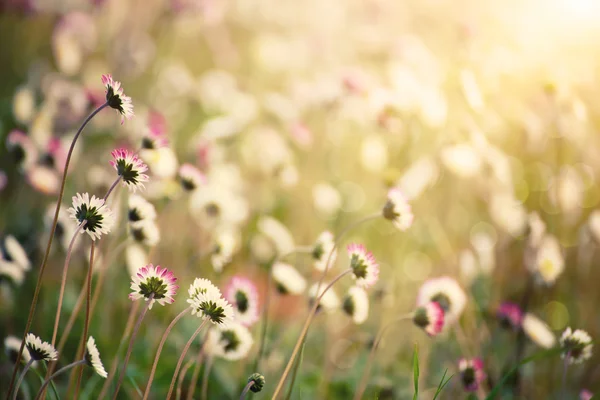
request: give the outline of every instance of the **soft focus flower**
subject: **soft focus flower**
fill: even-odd
[[[104,378],[107,378],[107,373],[104,367],[100,358],[99,352],[96,346],[94,338],[90,336],[87,342],[86,347],[85,359],[88,365],[92,367],[98,375]]]
[[[342,308],[352,319],[355,324],[361,324],[365,322],[369,314],[369,299],[366,292],[362,287],[354,286],[349,289],[347,294],[342,303]]]
[[[56,170],[42,165],[36,164],[28,169],[26,172],[26,180],[35,190],[45,195],[54,195],[58,193],[60,186],[60,178]]]
[[[144,183],[149,180],[148,175],[144,174],[148,169],[145,163],[133,153],[125,149],[122,148],[113,150],[111,154],[114,159],[110,161],[111,164],[115,169],[125,185],[134,193],[137,189],[144,189]]]
[[[427,280],[420,288],[417,298],[417,306],[423,306],[430,302],[436,302],[441,306],[445,313],[445,325],[448,326],[453,324],[460,316],[466,304],[467,299],[465,293],[458,283],[453,278],[447,276]]]
[[[248,354],[253,344],[253,339],[249,330],[243,325],[237,322],[233,322],[225,326],[220,326],[216,329],[211,329],[208,334],[206,349],[213,355],[220,357],[230,361],[237,361],[245,358]]]
[[[319,271],[324,271],[326,267],[327,260],[329,260],[330,266],[334,264],[337,257],[337,250],[334,250],[334,236],[330,231],[325,231],[320,234],[315,243],[311,254],[314,261],[314,267]],[[330,258],[329,258],[331,252],[332,253]]]
[[[235,313],[235,320],[244,325],[245,326],[250,326],[258,321],[259,313],[259,305],[257,289],[254,283],[250,280],[244,277],[234,276],[229,283],[225,291],[225,297],[229,303],[233,306]]]
[[[148,165],[154,177],[161,179],[167,179],[174,178],[177,172],[178,164],[177,156],[172,148],[168,147],[162,147],[155,149],[142,149],[140,152],[140,156]]]
[[[315,301],[317,297],[323,294],[321,299],[317,307],[317,311],[323,309],[327,312],[332,312],[339,308],[341,304],[341,302],[335,291],[331,288],[325,292],[324,291],[328,284],[329,283],[323,282],[320,286],[318,294],[317,291],[318,283],[313,284],[310,288],[308,292],[309,300],[311,304]]]
[[[15,163],[25,169],[31,166],[38,159],[38,152],[36,147],[29,136],[23,132],[18,130],[13,130],[8,135],[6,141],[6,145],[9,152],[11,153]]]
[[[163,131],[149,128],[147,132],[142,138],[141,145],[142,149],[154,150],[167,147],[169,142],[166,136]]]
[[[51,344],[47,342],[43,342],[40,338],[30,333],[26,337],[25,345],[28,351],[31,358],[36,361],[52,361],[58,359],[58,354],[55,348]]]
[[[377,282],[379,275],[379,266],[371,252],[367,252],[366,248],[362,245],[358,244],[350,244],[347,248],[350,259],[350,267],[356,280],[356,285],[365,288],[369,288]]]
[[[0,264],[3,262],[8,262],[13,263],[20,268],[25,271],[29,271],[31,268],[31,264],[29,259],[25,251],[18,241],[11,235],[7,235],[0,246]]]
[[[144,220],[156,220],[156,211],[154,206],[148,201],[139,195],[131,194],[128,200],[128,220],[133,223]]]
[[[593,398],[594,394],[590,391],[586,389],[582,389],[579,395],[579,399],[582,400],[590,400]]]
[[[131,119],[134,115],[132,102],[130,97],[124,95],[123,89],[120,82],[114,80],[110,74],[102,75],[102,82],[106,88],[106,100],[109,106],[117,111],[121,116],[121,124],[123,124],[126,119]]]
[[[592,340],[588,333],[579,329],[573,331],[569,326],[563,333],[560,339],[560,344],[563,349],[562,357],[567,358],[569,363],[574,364],[580,363],[591,358],[593,345]]]
[[[277,254],[282,255],[288,254],[294,250],[294,240],[289,229],[284,224],[272,217],[261,217],[257,223],[257,227],[258,231],[270,239],[275,247]]]
[[[412,225],[414,217],[412,211],[412,209],[408,201],[399,188],[393,188],[388,191],[386,204],[384,205],[382,213],[384,218],[392,221],[399,230],[404,231],[408,229]]]
[[[201,226],[211,229],[220,225],[225,226],[238,225],[247,219],[249,212],[247,203],[245,199],[222,183],[218,184],[210,182],[204,186],[202,190],[197,190],[192,193],[190,199],[190,209],[192,214]]]
[[[69,208],[68,212],[71,218],[80,224],[86,222],[80,232],[87,232],[93,240],[99,239],[103,234],[108,234],[115,223],[113,213],[105,204],[104,200],[93,196],[90,198],[88,193],[81,194],[77,193],[77,196],[73,196],[73,207]]]
[[[286,263],[276,262],[272,267],[272,274],[277,290],[282,294],[287,294],[298,295],[304,292],[306,288],[306,280],[294,267]]]
[[[16,263],[7,262],[0,260],[0,282],[2,282],[4,278],[9,278],[15,285],[20,286],[23,282],[25,278],[25,271],[15,264]]]
[[[131,285],[132,293],[129,294],[129,298],[133,301],[144,297],[144,301],[150,301],[149,308],[150,310],[156,301],[163,306],[165,303],[172,304],[174,301],[174,297],[179,287],[175,284],[177,279],[171,271],[158,265],[149,264],[138,269],[136,274],[131,277],[132,279]]]
[[[211,253],[211,263],[215,272],[221,272],[226,264],[230,263],[237,246],[237,240],[235,234],[229,230],[224,230],[216,234],[214,249]]]
[[[528,244],[531,248],[535,249],[539,248],[546,233],[546,225],[537,212],[531,212],[528,217],[528,226],[527,230]]]
[[[443,328],[445,319],[445,312],[438,302],[433,301],[425,304],[416,309],[413,316],[413,322],[422,329],[430,336],[435,336],[441,332]]]
[[[194,166],[190,164],[184,164],[180,166],[178,174],[182,187],[187,191],[193,191],[202,185],[206,183],[206,177]]]
[[[523,318],[522,323],[522,328],[526,335],[535,343],[541,347],[546,348],[550,348],[554,346],[556,342],[556,339],[553,333],[546,323],[530,313],[526,313]]]
[[[552,285],[560,274],[564,271],[565,264],[560,245],[558,241],[554,236],[546,235],[543,239],[538,250],[536,259],[534,263],[528,266],[531,272],[535,274],[536,278],[540,281],[548,285]]]
[[[247,383],[254,382],[250,389],[252,392],[256,393],[260,392],[263,388],[265,384],[265,380],[264,376],[258,373],[253,373],[248,379]]]
[[[204,319],[208,318],[213,324],[226,326],[230,324],[234,317],[233,307],[223,298],[219,289],[206,279],[196,278],[188,290],[189,298],[187,301],[192,307],[192,315],[197,315]]]
[[[143,244],[150,247],[157,245],[160,240],[160,232],[158,226],[154,220],[140,220],[140,221],[129,223],[129,232],[131,236],[135,241]]]
[[[16,363],[17,358],[20,347],[22,342],[21,339],[14,336],[7,336],[4,340],[4,349],[7,356],[11,363]],[[21,358],[21,362],[25,364],[31,359],[31,357],[28,351],[24,351]],[[37,365],[35,361],[32,365],[33,366]]]
[[[478,358],[468,360],[463,358],[459,360],[459,369],[461,377],[461,380],[466,391],[473,392],[477,391],[482,383],[484,382],[487,376],[483,369],[483,361]]]
[[[516,331],[521,329],[522,322],[523,318],[523,313],[519,305],[509,302],[503,302],[498,308],[496,312],[496,316],[502,326]]]

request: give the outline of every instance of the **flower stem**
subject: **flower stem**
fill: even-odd
[[[24,348],[26,337],[29,332],[35,312],[45,270],[56,229],[66,181],[70,160],[77,140],[85,127],[93,117],[108,105],[107,101],[91,113],[86,119],[78,130],[70,146],[66,159],[58,198],[56,204],[55,211],[46,248],[42,262],[39,270],[38,277],[33,297],[24,331],[23,337],[11,378],[11,379],[6,399],[9,399],[13,387]]]
[[[255,384],[255,382],[254,380],[250,380],[244,388],[240,396],[240,400],[244,400],[251,387]]]
[[[339,280],[346,275],[352,272],[352,269],[347,269],[332,280],[329,284],[316,299],[309,313],[291,356],[279,381],[273,395],[273,399],[276,399],[283,387],[286,378],[289,373],[296,356],[301,346],[321,300],[325,293]]]
[[[372,365],[374,360],[376,351],[385,333],[390,327],[399,322],[409,319],[413,317],[413,313],[410,313],[397,318],[396,318],[389,322],[380,329],[372,346],[369,354],[367,362],[362,375],[361,379],[354,397],[354,400],[358,400],[362,399],[363,394],[366,388],[369,374]]]
[[[48,378],[46,379],[40,388],[35,398],[36,400],[40,398],[41,397],[43,392],[46,387],[54,378],[63,373],[74,367],[84,364],[87,362],[84,358],[79,360],[65,366],[58,370]],[[75,398],[77,398],[76,395]]]
[[[208,355],[203,376],[202,386],[201,391],[201,400],[207,400],[208,386],[208,382],[214,359],[213,357],[209,356]]]
[[[182,369],[181,373],[179,374],[176,391],[176,400],[180,400],[181,398],[182,388],[184,379],[187,372],[192,366],[195,362],[195,359],[192,358],[186,363]]]
[[[200,371],[200,369],[204,355],[204,347],[206,343],[206,340],[204,340],[198,353],[195,362],[196,364],[193,371],[187,395],[186,400],[192,400],[193,398]]]
[[[179,358],[169,389],[168,394],[166,398],[170,399],[173,391],[176,379],[182,364],[183,360],[193,341],[207,322],[209,318],[205,318],[195,332],[193,334],[186,344]]]
[[[561,388],[561,398],[565,399],[567,398],[566,389],[567,374],[569,363],[571,353],[572,352],[568,351],[564,358],[563,367],[562,377]]]
[[[103,199],[104,201],[105,203],[114,189],[121,180],[122,176],[120,174],[117,179],[116,179],[108,190]]]
[[[168,326],[165,331],[161,338],[154,360],[146,387],[144,391],[144,395],[143,400],[145,400],[149,397],[151,387],[156,370],[158,363],[159,358],[161,354],[163,347],[168,335],[174,326],[185,314],[191,310],[191,307],[187,307],[174,318]]]
[[[34,361],[34,360],[35,359],[31,358],[30,359],[26,364],[17,381],[12,399],[15,400],[17,399],[18,394],[20,386],[24,378],[24,377]]]
[[[117,396],[126,373],[126,368],[130,358],[134,342],[140,327],[141,323],[151,304],[154,297],[154,293],[151,293],[147,299],[143,309],[137,321],[130,338],[128,348],[126,354],[120,373],[116,388],[113,396],[113,400],[116,400]]]

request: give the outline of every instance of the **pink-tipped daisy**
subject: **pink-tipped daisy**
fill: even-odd
[[[387,201],[383,208],[382,213],[383,217],[393,222],[393,223],[399,230],[404,231],[408,229],[412,225],[414,217],[413,215],[411,206],[399,188],[393,188],[388,191],[387,197]]]
[[[517,331],[521,329],[523,318],[523,313],[519,305],[509,302],[504,302],[497,308],[496,315],[501,325],[504,327]]]
[[[7,148],[12,155],[15,163],[25,169],[33,165],[38,157],[38,151],[35,145],[29,136],[23,132],[18,130],[13,130],[7,135],[6,144]]]
[[[148,169],[147,165],[136,155],[122,148],[113,150],[111,154],[114,159],[110,161],[111,164],[115,169],[125,185],[134,193],[139,188],[143,190],[144,186],[143,182],[147,182],[149,179],[148,175],[144,174]]]
[[[414,313],[413,318],[413,322],[422,329],[430,336],[435,336],[441,332],[444,325],[445,313],[439,303],[435,302],[430,302],[417,308]]]
[[[150,310],[155,301],[162,305],[166,303],[172,304],[174,301],[174,297],[179,287],[175,284],[177,279],[171,271],[158,265],[147,264],[149,265],[140,268],[132,278],[131,286],[132,292],[128,297],[133,301],[143,298],[147,301],[151,301],[149,308]]]
[[[377,282],[379,275],[379,267],[374,257],[371,252],[368,252],[364,246],[360,244],[350,244],[347,249],[350,259],[350,267],[356,280],[356,285],[364,288],[368,288],[372,286]]]
[[[116,110],[121,116],[121,124],[123,124],[126,119],[131,119],[134,115],[132,102],[130,97],[124,95],[123,89],[120,82],[114,81],[110,73],[102,76],[102,82],[106,89],[106,101],[110,107]]]
[[[150,127],[142,138],[142,142],[141,145],[142,149],[153,150],[162,148],[167,147],[169,142],[164,132],[159,130],[154,129]]]
[[[459,371],[461,376],[461,380],[466,391],[470,392],[474,392],[478,390],[480,386],[485,380],[487,376],[483,369],[483,362],[480,358],[476,358],[468,360],[464,358],[459,360]]]
[[[86,222],[80,232],[87,232],[93,240],[99,239],[102,235],[110,232],[115,222],[113,213],[105,204],[104,200],[93,196],[90,198],[88,193],[78,194],[72,198],[73,202],[73,207],[69,208],[68,212],[71,218],[75,220],[79,224]]]
[[[194,166],[187,163],[180,166],[178,173],[179,179],[183,188],[187,191],[193,191],[202,185],[206,183],[206,177]]]
[[[563,333],[560,339],[560,343],[563,350],[562,357],[567,359],[568,363],[575,364],[580,363],[591,358],[593,346],[591,338],[588,333],[580,329],[574,330],[574,332],[569,326]]]
[[[225,290],[225,299],[231,303],[235,312],[235,320],[246,326],[250,326],[257,322],[259,317],[259,304],[258,293],[255,284],[250,280],[246,278],[234,275]]]
[[[456,280],[450,277],[444,276],[427,280],[421,287],[418,293],[417,300],[417,306],[422,306],[430,302],[436,302],[441,306],[445,313],[445,325],[448,326],[453,324],[460,316],[466,305],[467,298],[465,293]]]

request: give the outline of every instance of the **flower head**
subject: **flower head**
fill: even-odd
[[[532,273],[534,273],[537,280],[547,285],[552,285],[564,270],[565,264],[560,245],[558,241],[554,236],[546,235],[541,242],[534,262],[528,266]]]
[[[476,358],[468,360],[463,358],[459,360],[459,369],[463,385],[466,391],[473,392],[477,391],[482,383],[484,382],[487,376],[483,369],[483,363],[480,358]]]
[[[171,271],[158,265],[148,264],[138,270],[136,274],[132,276],[132,280],[131,285],[132,293],[129,294],[129,298],[133,301],[144,297],[145,301],[150,301],[149,309],[151,309],[154,303],[157,302],[162,305],[166,303],[172,304],[174,301],[174,297],[179,287],[175,284],[177,279]]]
[[[133,223],[144,220],[155,220],[157,214],[154,206],[148,201],[139,195],[131,194],[128,200],[128,220]]]
[[[253,339],[249,330],[243,325],[237,322],[233,322],[225,326],[220,326],[216,329],[211,329],[208,334],[207,343],[207,347],[213,355],[232,361],[241,360],[247,356],[253,344]]]
[[[102,377],[105,378],[107,377],[107,373],[104,367],[100,358],[99,352],[96,346],[94,338],[90,336],[87,342],[86,347],[85,359],[88,365],[94,368],[95,372]]]
[[[7,148],[12,155],[15,163],[25,169],[35,163],[38,156],[38,151],[35,145],[29,136],[23,132],[18,130],[13,130],[7,135],[6,144]]]
[[[235,320],[246,326],[250,326],[258,321],[259,313],[259,305],[257,289],[254,283],[250,280],[244,277],[234,276],[228,285],[225,291],[225,297],[233,307],[235,311]]]
[[[0,262],[3,261],[12,263],[21,269],[27,271],[31,269],[31,264],[29,259],[25,251],[19,242],[11,235],[7,235],[4,240],[0,245]]]
[[[388,191],[387,197],[387,201],[383,208],[382,213],[383,217],[393,222],[394,224],[399,230],[404,231],[408,229],[412,224],[414,218],[411,207],[406,198],[399,188],[393,188]]]
[[[306,280],[294,267],[289,264],[280,262],[276,262],[272,267],[272,271],[271,272],[278,291],[282,294],[287,294],[298,295],[304,292],[306,288]]]
[[[256,393],[260,392],[263,388],[265,384],[265,380],[264,376],[258,373],[253,373],[248,379],[247,383],[253,382],[252,387],[251,385],[250,390],[255,393]]]
[[[544,348],[550,348],[554,346],[556,342],[556,339],[552,331],[547,324],[532,314],[526,313],[523,318],[522,323],[522,329],[529,338],[531,340],[538,345]]]
[[[523,313],[519,305],[509,302],[504,302],[497,308],[496,315],[500,323],[504,327],[509,328],[516,331],[521,329],[522,322],[523,318]]]
[[[336,310],[340,307],[341,301],[335,292],[332,287],[324,293],[323,292],[328,285],[327,283],[323,282],[320,286],[318,293],[317,294],[317,289],[320,283],[316,283],[311,286],[308,292],[309,297],[309,301],[311,304],[315,301],[317,297],[323,294],[317,307],[317,311],[323,309],[327,312],[331,312]]]
[[[586,389],[582,389],[579,395],[579,399],[582,400],[590,400],[592,399],[594,395],[591,391]]]
[[[47,342],[43,342],[40,338],[30,333],[26,337],[25,345],[28,351],[31,358],[36,361],[52,361],[58,359],[58,354],[55,348],[51,344]]]
[[[104,234],[109,233],[114,224],[114,217],[112,212],[105,204],[104,200],[96,197],[92,195],[91,200],[88,193],[80,194],[78,192],[77,196],[73,196],[73,207],[69,208],[68,212],[71,218],[75,220],[79,224],[85,223],[80,233],[87,232],[93,240],[98,239]]]
[[[418,293],[417,300],[417,306],[422,306],[430,302],[437,302],[444,311],[445,325],[451,325],[459,318],[466,304],[466,294],[457,282],[452,278],[446,276],[428,280],[422,285]]]
[[[361,324],[365,322],[369,314],[369,299],[366,292],[362,287],[354,286],[349,289],[347,294],[342,303],[342,308],[352,319],[355,324]]]
[[[439,303],[432,301],[416,309],[413,316],[413,322],[422,329],[430,336],[435,336],[441,332],[444,326],[445,312]]]
[[[333,250],[330,260],[330,265],[334,265],[337,255],[337,250],[334,250],[335,243],[334,240],[334,236],[330,231],[325,231],[320,234],[316,241],[311,254],[314,261],[314,267],[319,271],[324,271],[326,268],[326,264],[330,254]]]
[[[204,319],[208,318],[213,324],[226,326],[230,324],[233,319],[234,315],[232,306],[223,298],[219,289],[206,279],[196,278],[188,290],[189,298],[187,301],[192,307],[192,315],[196,314],[200,317]]]
[[[206,177],[195,166],[186,163],[180,166],[178,174],[182,187],[187,191],[192,191],[196,189],[202,185],[206,183]]]
[[[129,232],[131,236],[135,241],[143,244],[150,247],[155,246],[159,242],[160,238],[160,232],[157,225],[155,221],[151,220],[143,220],[135,222],[129,224]]]
[[[213,268],[216,272],[221,272],[226,264],[230,263],[236,249],[237,241],[236,237],[232,231],[224,230],[216,235],[214,247],[210,257]]]
[[[120,82],[114,80],[110,74],[102,75],[102,82],[106,89],[106,101],[110,107],[116,110],[121,116],[121,124],[123,124],[126,119],[131,119],[134,115],[132,102],[130,97],[124,95],[123,89]]]
[[[0,282],[2,282],[4,278],[9,278],[15,285],[20,286],[23,282],[25,278],[25,271],[19,267],[19,266],[12,262],[8,262],[0,259]]]
[[[147,165],[135,154],[125,149],[121,148],[122,149],[116,149],[111,152],[113,158],[110,162],[115,169],[125,185],[132,191],[134,192],[138,189],[143,189],[144,185],[143,182],[147,182],[149,179],[148,175],[144,174],[148,169]]]
[[[5,352],[8,358],[13,364],[16,363],[17,358],[20,347],[22,342],[21,339],[14,336],[7,336],[4,340],[4,346]],[[21,361],[22,363],[26,363],[30,361],[31,357],[28,351],[24,351],[22,354]],[[34,363],[31,365],[35,365],[35,361]]]
[[[350,266],[353,272],[353,276],[355,277],[357,286],[365,288],[369,288],[377,282],[379,274],[379,267],[372,253],[367,251],[363,245],[357,244],[350,244],[347,248],[350,259]]]
[[[569,363],[573,364],[580,363],[590,358],[591,358],[593,345],[592,340],[588,333],[579,329],[573,331],[569,326],[563,333],[560,339],[560,343],[563,350],[562,358],[567,358]]]

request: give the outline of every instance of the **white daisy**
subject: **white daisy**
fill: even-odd
[[[421,287],[417,296],[417,306],[423,306],[430,302],[436,302],[443,308],[445,315],[445,326],[452,325],[460,316],[466,305],[467,298],[465,293],[456,280],[450,277],[446,276],[427,280]]]
[[[178,162],[175,152],[169,147],[160,147],[156,149],[142,149],[140,152],[140,156],[148,165],[154,177],[161,179],[169,179],[174,178],[177,172]]]
[[[3,245],[0,249],[0,259],[3,259],[5,261],[11,262],[25,271],[29,271],[31,268],[31,264],[29,259],[25,251],[18,241],[11,235],[7,235],[3,241]]]
[[[218,273],[222,272],[224,266],[231,262],[234,253],[237,247],[237,239],[234,233],[230,230],[223,230],[216,234],[214,247],[210,257],[213,268]]]
[[[155,220],[157,215],[154,205],[142,197],[138,195],[133,194],[129,196],[128,203],[128,220],[131,222],[137,222],[143,220]]]
[[[252,281],[246,278],[238,276],[233,276],[225,291],[225,297],[234,308],[235,312],[235,320],[246,326],[250,326],[258,321],[259,313],[259,301],[256,286]]]
[[[412,224],[414,218],[411,207],[407,199],[399,188],[393,188],[388,191],[387,197],[387,201],[383,208],[382,213],[383,217],[393,222],[394,224],[399,230],[404,231],[408,229]]]
[[[340,299],[332,288],[326,291],[321,299],[319,304],[316,310],[321,310],[321,306],[326,312],[334,311],[340,307],[341,303]],[[310,302],[314,302],[319,295],[322,294],[325,289],[328,285],[328,283],[324,282],[321,285],[318,295],[317,292],[318,283],[313,284],[310,288],[308,293]]]
[[[22,284],[25,278],[25,271],[18,266],[14,263],[5,261],[0,258],[0,282],[2,282],[2,278],[5,277],[9,278],[12,282],[18,286]]]
[[[134,115],[132,102],[130,97],[124,95],[123,89],[120,82],[114,80],[110,74],[102,75],[102,82],[106,89],[106,101],[110,107],[116,110],[121,116],[121,124],[123,124],[126,119],[131,119]]]
[[[58,354],[55,348],[51,344],[47,342],[43,342],[40,338],[30,333],[26,337],[25,345],[29,353],[30,357],[36,361],[52,361],[58,359]]]
[[[284,224],[272,217],[261,217],[257,223],[257,230],[271,240],[275,247],[278,255],[288,254],[293,251],[295,247],[294,241],[290,231]]]
[[[96,346],[94,338],[90,336],[87,342],[86,347],[85,359],[88,365],[94,368],[95,372],[102,377],[105,378],[107,377],[107,373],[104,367],[100,358],[99,352]]]
[[[220,290],[207,279],[196,278],[188,290],[189,298],[187,301],[192,307],[192,315],[197,315],[203,319],[208,318],[213,324],[226,326],[232,322],[234,317],[233,307],[222,297]]]
[[[556,344],[556,339],[554,334],[547,324],[535,316],[529,313],[526,313],[523,318],[522,323],[522,328],[526,335],[535,343],[541,347],[546,348],[551,348]]]
[[[565,266],[564,257],[563,258],[561,247],[558,241],[554,236],[546,235],[540,243],[536,258],[534,263],[527,265],[531,272],[535,274],[536,279],[547,285],[552,285],[564,270]]]
[[[190,209],[192,214],[201,226],[210,229],[220,225],[225,226],[236,226],[242,223],[248,218],[249,212],[248,204],[246,200],[238,194],[223,184],[208,183],[202,190],[197,190],[193,192],[190,198]]]
[[[206,349],[212,354],[230,361],[237,361],[245,358],[248,354],[253,344],[253,339],[251,334],[247,327],[237,322],[232,322],[227,326],[211,329],[208,334]]]
[[[527,229],[528,244],[531,248],[535,249],[539,248],[546,233],[546,225],[537,212],[531,212],[528,217],[528,231]]]
[[[178,174],[182,187],[187,191],[193,191],[201,186],[206,183],[206,177],[195,166],[186,163],[180,166]]]
[[[146,301],[151,301],[149,308],[150,310],[156,301],[163,306],[165,303],[172,304],[174,301],[174,297],[179,287],[175,284],[177,279],[171,271],[158,265],[149,264],[138,269],[136,274],[132,276],[131,287],[132,291],[128,297],[133,301],[142,298]],[[149,298],[153,295],[151,300]]]
[[[330,262],[330,266],[334,264],[337,257],[337,250],[334,250],[335,243],[334,236],[331,232],[327,231],[321,233],[317,239],[312,251],[312,257],[314,261],[314,267],[319,271],[324,271],[326,268],[326,264],[330,254],[333,251],[331,255]]]
[[[276,262],[272,267],[272,276],[278,291],[282,294],[298,295],[304,292],[307,284],[305,279],[294,267],[289,264],[281,262]]]
[[[342,304],[342,308],[353,320],[355,324],[361,324],[365,322],[369,314],[369,299],[367,293],[363,288],[356,286],[350,288]]]
[[[364,246],[360,244],[350,244],[347,249],[350,259],[350,268],[352,269],[353,275],[356,281],[356,285],[364,288],[368,288],[372,286],[377,282],[379,275],[379,266],[371,252],[368,252]]]
[[[7,336],[4,340],[4,349],[6,354],[10,361],[14,364],[16,361],[20,347],[22,342],[21,339],[14,336]],[[25,364],[30,361],[31,357],[28,351],[23,351],[21,359],[21,362]],[[31,366],[35,366],[37,362],[33,362]]]
[[[77,193],[77,196],[73,196],[73,207],[69,208],[68,212],[71,218],[79,224],[86,222],[85,226],[79,231],[82,233],[86,231],[93,240],[99,239],[104,234],[108,234],[115,223],[113,213],[105,204],[104,200],[93,196],[90,198],[88,193],[81,194]]]
[[[560,343],[564,351],[562,355],[563,358],[567,357],[569,363],[574,364],[581,363],[591,358],[593,345],[592,340],[588,333],[582,330],[578,329],[574,331],[569,327],[568,327],[561,336]]]
[[[160,232],[157,225],[155,221],[151,220],[142,220],[129,224],[129,232],[131,236],[136,242],[141,243],[147,246],[152,247],[158,244],[160,240]]]

